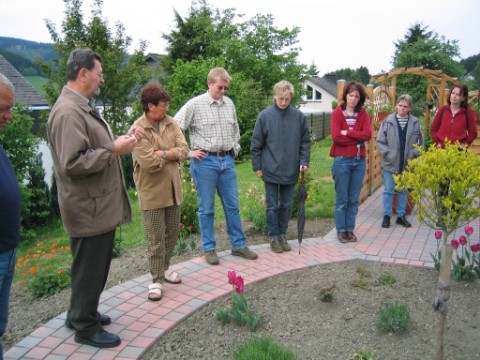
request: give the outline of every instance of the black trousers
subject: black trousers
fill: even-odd
[[[71,270],[71,294],[70,307],[67,313],[67,318],[69,319],[76,330],[76,335],[84,337],[93,335],[103,328],[99,322],[98,304],[107,280],[111,262],[115,233],[115,229],[106,233],[90,237],[84,237],[80,238],[74,237],[70,238],[71,252],[73,259]]]

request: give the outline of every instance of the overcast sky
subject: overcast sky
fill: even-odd
[[[235,14],[245,14],[245,19],[250,19],[256,14],[272,14],[274,18],[274,25],[279,28],[298,26],[301,30],[298,46],[302,49],[298,60],[307,65],[315,63],[321,75],[342,68],[357,68],[365,65],[372,75],[391,70],[391,59],[394,52],[394,43],[404,38],[408,28],[417,22],[427,25],[429,30],[436,32],[449,40],[458,40],[461,57],[465,58],[480,53],[480,0],[405,0],[401,1],[381,0],[345,0],[341,1],[312,0],[276,1],[270,0],[209,0],[208,3],[215,9],[235,8]],[[140,39],[149,41],[148,52],[164,53],[165,43],[161,38],[162,33],[169,33],[174,25],[174,8],[183,16],[187,16],[192,0],[104,0],[102,9],[112,31],[116,22],[121,22],[126,30],[126,34],[133,39],[133,46],[137,47]],[[56,24],[57,33],[61,33],[60,29],[61,23],[64,18],[65,4],[63,0],[0,0],[0,36],[14,37],[41,42],[52,42],[45,24],[45,18]],[[84,0],[84,23],[90,19],[90,0]]]

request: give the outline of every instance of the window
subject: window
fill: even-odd
[[[309,100],[318,101],[322,100],[322,93],[318,91],[310,86],[307,85],[306,92],[306,100]]]

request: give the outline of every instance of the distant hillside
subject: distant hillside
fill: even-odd
[[[6,37],[0,37],[0,52],[23,76],[43,76],[43,74],[38,66],[33,63],[34,60],[39,59],[50,61],[56,57],[52,44],[42,43],[21,39]]]

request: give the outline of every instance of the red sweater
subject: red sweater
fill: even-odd
[[[341,107],[337,107],[332,113],[331,118],[331,133],[333,144],[330,150],[330,157],[338,156],[357,157],[357,144],[368,141],[371,137],[371,130],[370,119],[367,112],[362,108],[358,114],[357,120],[352,130],[350,131]],[[360,147],[360,156],[364,158],[366,153],[365,146]],[[341,135],[341,130],[347,130],[347,135]]]
[[[463,144],[470,145],[477,136],[476,115],[471,108],[467,108],[468,114],[468,122],[464,108],[460,108],[457,114],[453,118],[450,106],[447,105],[443,108],[439,108],[431,125],[431,132],[432,138],[436,145],[443,146],[443,145],[447,139],[452,143],[458,141]]]

